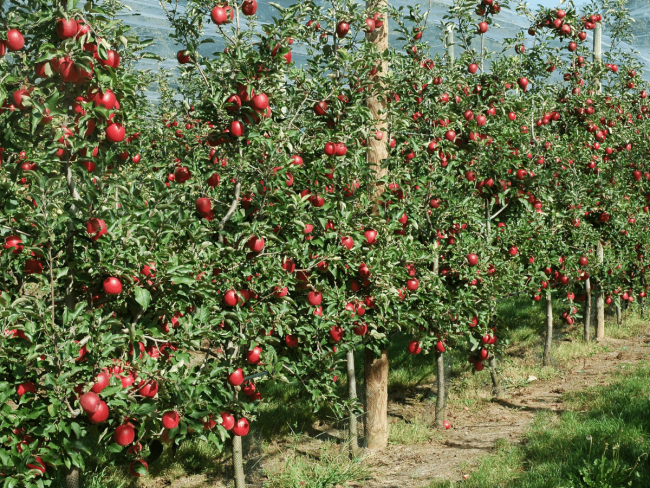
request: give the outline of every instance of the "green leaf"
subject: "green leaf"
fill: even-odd
[[[195,283],[195,280],[191,278],[176,276],[172,276],[171,279],[172,282],[177,285],[180,284],[186,284],[190,285]]]
[[[149,307],[151,300],[151,296],[150,292],[146,289],[137,287],[135,289],[135,299],[138,304],[145,310]]]

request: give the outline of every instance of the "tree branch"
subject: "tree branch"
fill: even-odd
[[[241,183],[242,182],[238,181],[235,186],[235,193],[232,202],[228,211],[219,224],[219,243],[223,245],[223,236],[221,232],[225,226],[227,222],[231,219],[235,212],[238,206],[241,189]]]

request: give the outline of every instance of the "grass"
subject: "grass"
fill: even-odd
[[[650,367],[644,366],[626,374],[620,373],[610,385],[590,388],[585,391],[570,393],[564,396],[569,410],[557,417],[551,412],[543,412],[538,414],[522,445],[512,446],[505,442],[498,443],[494,454],[482,458],[469,478],[461,484],[465,488],[554,488],[558,487],[571,488],[588,487],[615,488],[627,486],[650,487],[650,464],[647,457],[650,452],[650,419],[647,414],[650,404],[648,393],[650,386]],[[452,482],[438,482],[430,484],[430,488],[449,488],[455,486]]]
[[[394,418],[389,425],[389,444],[406,445],[424,444],[432,441],[436,436],[435,431],[425,424],[417,420],[409,421]]]
[[[319,452],[309,456],[299,453],[295,445],[282,453],[284,463],[275,471],[266,472],[269,480],[264,486],[276,488],[330,488],[351,481],[362,481],[368,478],[369,470],[364,464],[362,458],[349,459],[347,445],[337,445],[325,441],[320,447]]]

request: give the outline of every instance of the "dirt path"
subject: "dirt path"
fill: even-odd
[[[561,397],[563,393],[608,383],[611,374],[620,370],[623,365],[634,365],[650,355],[650,336],[646,335],[633,340],[622,340],[606,339],[602,342],[611,351],[571,362],[571,368],[550,381],[532,380],[525,386],[509,391],[503,400],[489,402],[480,411],[471,413],[462,408],[451,408],[448,415],[452,428],[443,432],[428,444],[412,445],[392,445],[381,451],[370,454],[368,460],[372,468],[372,479],[352,486],[368,488],[412,488],[426,486],[434,480],[461,480],[463,475],[469,473],[479,457],[490,452],[498,439],[505,439],[511,443],[518,443],[538,411],[563,412],[563,405]],[[421,412],[423,404],[389,405],[389,415],[415,419]]]

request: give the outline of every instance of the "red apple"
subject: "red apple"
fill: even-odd
[[[352,238],[348,236],[342,236],[341,239],[342,245],[349,250],[350,250],[353,248],[354,244],[354,242]]]
[[[321,116],[325,114],[328,108],[327,102],[323,101],[320,101],[315,104],[313,108],[314,112],[317,116]]]
[[[135,429],[131,423],[126,423],[117,427],[115,431],[113,436],[114,440],[118,445],[122,446],[126,446],[130,444],[134,441],[135,437]]]
[[[119,295],[122,291],[122,285],[119,279],[114,277],[109,277],[104,280],[103,284],[103,288],[104,292],[108,295]]]
[[[179,423],[180,419],[178,412],[171,410],[166,412],[162,416],[162,425],[167,429],[173,429],[177,427]]]
[[[125,138],[125,128],[121,124],[117,123],[113,123],[107,127],[106,132],[106,137],[109,142],[117,143],[122,142]]]
[[[297,337],[296,337],[292,335],[286,335],[285,340],[286,345],[289,347],[297,347],[299,342]]]
[[[99,405],[97,409],[94,413],[88,415],[90,422],[95,424],[105,422],[108,418],[109,414],[109,410],[107,404],[103,401],[100,400]]]
[[[203,214],[208,214],[212,208],[210,199],[205,197],[201,197],[196,200],[196,209],[198,213]]]
[[[90,391],[81,396],[79,400],[80,404],[82,408],[86,414],[93,414],[98,410],[101,400],[96,393]]]
[[[246,352],[246,358],[249,364],[259,364],[262,351],[262,347],[256,346],[251,350]]]
[[[13,254],[20,254],[23,250],[24,247],[20,236],[13,235],[5,238],[4,249],[12,249],[11,252]]]
[[[420,353],[421,351],[420,343],[417,341],[410,341],[408,345],[408,350],[410,354],[415,355]]]
[[[414,291],[418,289],[419,285],[419,280],[415,279],[417,278],[413,278],[406,281],[406,288],[411,291]]]
[[[156,380],[151,380],[144,382],[140,382],[139,387],[138,393],[143,396],[147,398],[154,398],[158,391],[158,384]]]
[[[466,258],[470,266],[474,266],[478,264],[478,260],[479,260],[478,256],[475,254],[467,254]]]
[[[60,39],[66,39],[75,37],[77,35],[78,27],[79,27],[77,23],[74,19],[62,19],[57,19],[56,26],[56,32]]]
[[[267,95],[263,93],[260,93],[252,97],[251,101],[251,105],[254,110],[258,111],[262,111],[266,110],[269,106],[269,100]]]
[[[364,236],[368,245],[372,245],[375,244],[376,240],[378,234],[376,230],[369,229],[364,232]]]
[[[241,6],[242,13],[246,16],[250,16],[255,15],[257,8],[257,1],[255,0],[244,0]]]
[[[308,294],[307,298],[307,302],[312,306],[319,306],[322,302],[322,293],[318,291],[310,291]]]
[[[135,477],[139,477],[144,476],[138,472],[138,467],[141,466],[148,472],[148,465],[146,461],[141,459],[140,460],[136,460],[131,463],[129,467],[129,471],[132,476]]]
[[[241,137],[244,135],[245,129],[245,125],[241,122],[236,120],[231,122],[230,127],[230,134],[235,137]]]
[[[262,251],[264,247],[266,241],[262,238],[258,238],[257,236],[251,236],[248,242],[248,246],[252,253],[253,252],[258,253]]]
[[[244,380],[244,376],[243,371],[240,367],[228,376],[228,383],[233,386],[238,386],[242,384]]]
[[[104,67],[110,67],[114,69],[118,69],[120,64],[121,58],[118,52],[111,50],[106,51],[107,59],[103,59],[97,56],[98,63]]]
[[[273,295],[277,298],[281,298],[287,295],[288,293],[288,289],[287,287],[283,287],[281,288],[277,286],[275,288],[274,286],[274,291]]]
[[[342,38],[346,36],[349,31],[350,27],[348,22],[342,21],[341,21],[337,23],[336,27],[336,31],[337,37]]]
[[[37,456],[34,459],[34,463],[28,463],[26,466],[31,469],[34,469],[40,471],[40,474],[44,474],[46,470],[46,466],[44,462],[41,457]]]
[[[232,307],[236,306],[240,300],[235,290],[228,290],[224,295],[224,301],[225,305]]]
[[[24,382],[19,385],[16,389],[18,396],[21,397],[26,393],[28,392],[35,393],[36,391],[35,384],[32,382]]]
[[[25,43],[24,37],[21,32],[17,29],[10,29],[7,33],[7,37],[6,44],[7,48],[11,51],[17,51],[23,48]]]
[[[232,432],[237,436],[245,436],[248,434],[249,430],[249,424],[246,418],[239,418],[241,419],[237,420],[233,428],[232,427]]]
[[[211,12],[211,18],[213,22],[217,25],[223,25],[229,22],[231,19],[228,18],[228,13],[225,7],[215,6]]]
[[[332,326],[329,332],[330,338],[336,343],[340,342],[342,340],[344,333],[342,327],[338,326]]]

